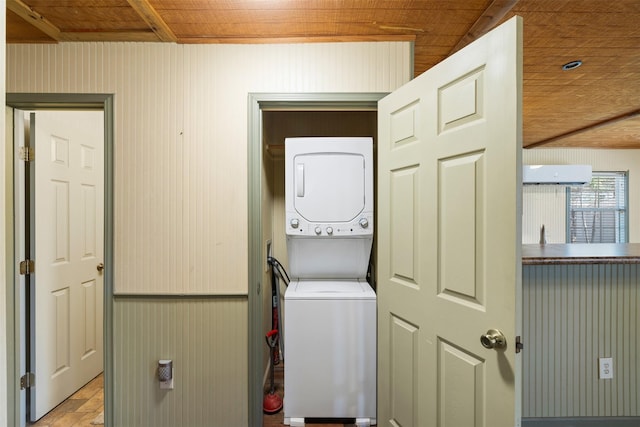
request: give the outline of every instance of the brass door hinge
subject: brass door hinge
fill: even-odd
[[[30,147],[26,147],[24,146],[19,148],[19,158],[23,161],[27,162],[34,161],[35,159],[35,152],[34,148]]]
[[[35,385],[35,374],[31,373],[27,373],[21,377],[20,380],[20,389],[23,390],[31,387]]]
[[[20,262],[19,267],[20,271],[20,275],[29,275],[35,272],[35,264],[33,260],[25,260]]]

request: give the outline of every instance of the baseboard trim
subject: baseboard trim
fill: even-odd
[[[521,423],[522,427],[636,427],[640,426],[640,417],[552,417],[546,417],[542,418],[522,418]]]

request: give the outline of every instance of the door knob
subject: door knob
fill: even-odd
[[[104,268],[104,264],[103,263],[99,263],[96,268],[98,272],[102,272]]]
[[[506,338],[502,332],[496,329],[489,329],[486,334],[481,335],[480,340],[483,346],[488,349],[498,349],[506,347],[507,342]]]

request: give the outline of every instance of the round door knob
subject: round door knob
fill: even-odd
[[[292,228],[297,229],[299,226],[299,220],[294,218],[295,219],[291,219],[290,224]]]
[[[326,230],[327,234],[332,235],[333,233],[333,228],[331,227],[327,227]]]
[[[506,343],[506,338],[502,332],[496,329],[489,329],[486,334],[481,335],[480,339],[481,343],[485,348],[490,349],[498,349],[506,347],[507,341]]]
[[[316,227],[315,230],[314,230],[317,235],[320,235],[322,231],[320,227]]]
[[[98,272],[102,272],[104,268],[104,264],[103,263],[99,263],[96,268]]]
[[[367,228],[369,224],[367,219],[365,218],[361,218],[359,221],[360,226],[363,228]]]

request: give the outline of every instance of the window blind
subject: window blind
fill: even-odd
[[[567,243],[623,243],[628,241],[627,208],[627,172],[594,172],[590,185],[567,187]]]

